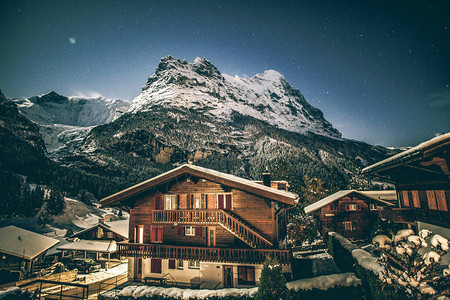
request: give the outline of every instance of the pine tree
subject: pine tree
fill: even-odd
[[[257,293],[255,296],[255,300],[260,300],[285,299],[287,295],[288,291],[286,285],[286,280],[282,273],[282,269],[278,261],[274,260],[266,260],[261,274],[260,285]]]
[[[302,192],[303,205],[306,206],[319,200],[326,196],[327,192],[327,190],[324,186],[324,182],[320,179],[315,177],[310,178],[309,176],[305,175],[304,178],[304,185],[301,190]]]

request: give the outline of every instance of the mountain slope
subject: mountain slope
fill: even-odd
[[[241,79],[223,75],[205,59],[197,59],[192,64],[169,57],[161,59],[154,75],[150,76],[140,95],[134,99],[129,111],[112,122],[93,128],[74,154],[65,156],[61,161],[65,165],[83,169],[86,173],[99,174],[116,180],[121,179],[124,186],[142,181],[190,160],[199,165],[253,179],[259,179],[263,171],[267,168],[276,175],[286,165],[291,178],[301,178],[305,175],[318,177],[324,180],[330,189],[358,187],[367,183],[358,176],[358,171],[366,164],[380,160],[391,154],[390,150],[340,138],[340,133],[327,122],[320,111],[308,104],[299,91],[292,87],[276,71],[269,71],[251,78]],[[279,96],[270,98],[271,92]]]
[[[151,110],[153,106],[158,105],[195,109],[227,121],[231,120],[231,115],[235,112],[265,121],[282,129],[302,133],[308,132],[333,137],[340,137],[341,135],[329,122],[325,120],[321,111],[308,103],[300,92],[289,84],[282,75],[275,71],[269,70],[249,78],[232,77],[221,73],[206,59],[197,58],[193,63],[189,63],[185,60],[178,60],[170,55],[161,59],[154,75],[150,76],[140,95],[134,99],[130,108],[130,112],[139,112]]]
[[[30,120],[38,124],[50,157],[56,160],[63,155],[70,153],[79,146],[88,133],[94,126],[111,122],[128,110],[130,103],[123,100],[113,100],[102,97],[93,98],[67,97],[60,95],[53,91],[39,96],[35,96],[28,99],[14,99],[21,113]]]

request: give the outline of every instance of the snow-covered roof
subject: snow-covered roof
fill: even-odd
[[[116,203],[134,196],[138,194],[151,189],[183,174],[188,174],[222,184],[251,193],[270,199],[288,204],[293,205],[297,202],[298,198],[297,194],[265,186],[250,180],[203,167],[187,164],[178,167],[128,188],[110,196],[104,198],[100,200],[103,207]]]
[[[396,190],[385,190],[381,191],[358,191],[361,193],[365,195],[373,198],[377,198],[381,200],[388,201],[390,202],[397,201],[397,194]]]
[[[126,239],[128,239],[129,232],[128,228],[129,220],[120,220],[118,221],[114,221],[102,223],[98,223],[90,227],[76,233],[72,235],[72,237],[76,237],[84,233],[100,226],[117,234]]]
[[[441,146],[450,145],[450,133],[446,133],[424,142],[412,148],[367,167],[362,170],[362,173],[369,173],[386,170],[394,167],[400,165],[410,162],[414,160],[422,158],[424,154]]]
[[[0,252],[2,252],[29,260],[33,259],[39,255],[59,242],[58,240],[14,226],[9,226],[0,228]]]
[[[392,206],[393,204],[389,202],[385,201],[373,196],[368,193],[360,191],[354,190],[341,190],[310,205],[304,208],[305,213],[310,213],[319,209],[337,200],[353,193],[361,195],[383,204]]]
[[[64,245],[57,248],[59,250],[73,250],[80,251],[95,252],[110,253],[118,251],[116,242],[112,240],[110,241],[105,241],[85,240],[81,240],[75,242]]]

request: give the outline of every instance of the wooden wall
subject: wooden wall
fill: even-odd
[[[185,177],[171,182],[167,188],[167,194],[187,194],[200,193],[204,194],[215,193],[226,193],[231,192],[233,196],[231,214],[236,216],[252,227],[256,231],[271,242],[274,238],[273,225],[273,214],[271,206],[262,198],[239,190],[228,188],[216,183],[209,181],[192,179],[188,182]],[[130,240],[134,239],[134,227],[138,225],[144,225],[144,242],[150,242],[151,211],[155,208],[154,200],[154,196],[162,192],[159,190],[154,190],[144,195],[135,200],[134,206],[130,210],[129,233]],[[196,237],[183,237],[177,236],[177,231],[170,226],[165,225],[163,228],[163,242],[173,243],[177,242],[181,243],[206,245],[206,226],[203,230],[204,238],[201,240]],[[216,226],[216,237],[217,245],[229,246],[244,245],[239,241],[229,232],[220,226]],[[199,226],[197,223],[191,226]]]

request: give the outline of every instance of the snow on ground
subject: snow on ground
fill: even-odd
[[[343,273],[341,274],[335,274],[323,276],[316,277],[294,281],[287,283],[287,288],[292,289],[296,291],[300,290],[304,290],[319,289],[324,290],[332,288],[336,286],[356,286],[361,284],[361,280],[353,273]]]
[[[225,297],[229,296],[233,297],[244,296],[248,296],[253,297],[257,292],[258,288],[248,288],[244,289],[232,288],[216,290],[197,290],[174,288],[168,288],[149,286],[140,286],[132,285],[125,288],[118,293],[119,296],[130,296],[134,298],[144,297],[161,296],[171,297],[184,299],[195,298],[202,299],[210,297]],[[118,298],[113,291],[105,293],[101,295],[106,298],[113,299],[118,299]]]
[[[85,275],[79,275],[78,277],[81,282],[88,284],[94,282],[100,281],[108,278],[123,274],[126,274],[128,271],[128,263],[124,263],[109,269],[110,270],[101,269],[101,271]]]
[[[375,257],[368,252],[361,249],[356,249],[352,251],[352,255],[358,262],[360,266],[368,270],[370,270],[377,275],[381,274],[381,273],[384,269],[377,261]]]

